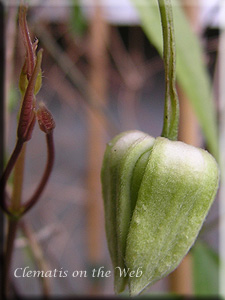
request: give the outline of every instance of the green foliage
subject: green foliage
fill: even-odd
[[[82,12],[81,5],[80,7],[79,1],[75,0],[73,0],[72,3],[71,12],[70,25],[73,32],[78,36],[82,36],[84,33],[87,27],[87,23]]]
[[[15,87],[11,86],[10,87],[9,91],[8,104],[8,109],[9,113],[13,112],[18,106],[18,98],[19,98],[17,89]]]
[[[211,248],[205,244],[201,243],[202,242],[197,242],[195,246],[193,247],[192,251],[193,259],[193,263],[194,287],[196,296],[217,296],[219,291],[219,257],[217,253]]]
[[[214,156],[218,159],[218,144],[217,129],[215,109],[212,100],[212,93],[210,79],[205,66],[204,61],[203,51],[197,36],[192,31],[184,13],[175,0],[173,2],[173,10],[177,59],[177,79],[191,103],[201,126],[208,145],[209,149]],[[132,0],[139,13],[143,29],[152,44],[154,45],[161,55],[163,54],[162,31],[157,0],[145,1]]]

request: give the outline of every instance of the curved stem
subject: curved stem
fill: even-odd
[[[21,151],[23,146],[23,142],[20,142],[22,141],[18,139],[15,147],[13,152],[11,156],[4,172],[0,180],[1,198],[0,205],[4,212],[5,212],[9,215],[11,215],[11,214],[8,209],[7,202],[6,204],[5,190],[6,184],[9,177],[17,160],[19,155]]]
[[[163,32],[163,54],[165,69],[165,81],[166,87],[165,98],[164,117],[164,121],[163,128],[161,136],[166,137],[172,140],[177,140],[179,120],[179,103],[176,88],[176,62],[175,41],[172,10],[171,0],[158,0]]]
[[[7,296],[9,288],[9,273],[11,265],[12,259],[11,260],[12,257],[14,245],[14,243],[16,235],[18,223],[18,221],[17,219],[9,218],[8,221],[8,231],[6,245],[4,260],[3,264],[4,270],[4,295]]]
[[[29,210],[38,200],[47,183],[48,180],[53,167],[54,161],[54,147],[53,136],[53,132],[51,132],[47,134],[46,133],[47,151],[48,151],[47,158],[47,162],[44,173],[40,182],[36,190],[33,195],[22,207],[22,212],[20,216],[21,216]]]
[[[17,212],[21,210],[20,209],[22,198],[23,184],[24,180],[25,168],[26,146],[27,146],[26,143],[24,143],[22,149],[18,158],[15,164],[13,174],[13,186],[10,204],[9,210],[13,213],[13,212]]]

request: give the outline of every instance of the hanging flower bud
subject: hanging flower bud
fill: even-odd
[[[129,131],[116,136],[108,145],[104,157],[101,176],[104,202],[106,234],[110,253],[114,269],[115,287],[116,293],[122,292],[128,282],[131,296],[139,294],[144,288],[172,272],[178,265],[194,243],[217,192],[219,173],[216,161],[207,151],[176,141],[171,141],[167,138],[159,137],[155,139],[148,135],[139,131]]]
[[[51,133],[55,127],[55,123],[52,115],[43,102],[40,102],[39,104],[39,108],[37,111],[37,118],[39,125],[40,129],[47,134]]]

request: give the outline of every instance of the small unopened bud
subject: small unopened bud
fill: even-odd
[[[36,114],[37,114],[37,118],[39,125],[40,129],[47,134],[51,133],[55,127],[55,123],[52,115],[43,102],[40,102],[39,105],[39,107]]]

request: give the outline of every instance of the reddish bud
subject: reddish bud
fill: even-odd
[[[51,133],[55,127],[55,123],[52,115],[43,102],[42,101],[39,105],[39,109],[37,111],[37,118],[39,125],[40,129],[47,134]]]
[[[27,8],[25,6],[21,6],[19,12],[19,24],[24,43],[26,51],[26,55],[24,64],[21,71],[19,83],[19,87],[22,94],[23,95],[25,94],[28,84],[34,70],[35,65],[36,61],[36,51],[38,44],[38,40],[35,36],[35,38],[32,44],[29,31],[27,24],[26,17]],[[36,83],[34,91],[35,96],[37,94],[41,87],[42,81],[42,74],[40,69],[40,71]]]
[[[42,49],[38,52],[36,64],[32,75],[29,81],[23,100],[20,115],[17,134],[19,139],[20,139],[25,142],[31,138],[31,132],[29,132],[33,129],[32,125],[30,128],[30,126],[33,122],[34,115],[35,101],[34,91],[37,78],[38,75],[40,71],[41,62],[42,58]]]
[[[36,57],[35,52],[37,45],[36,41],[35,40],[35,45],[33,45],[31,40],[29,31],[26,19],[27,8],[24,6],[20,6],[19,15],[19,25],[24,43],[26,50],[26,63],[27,79],[29,80],[33,72],[35,64]]]

